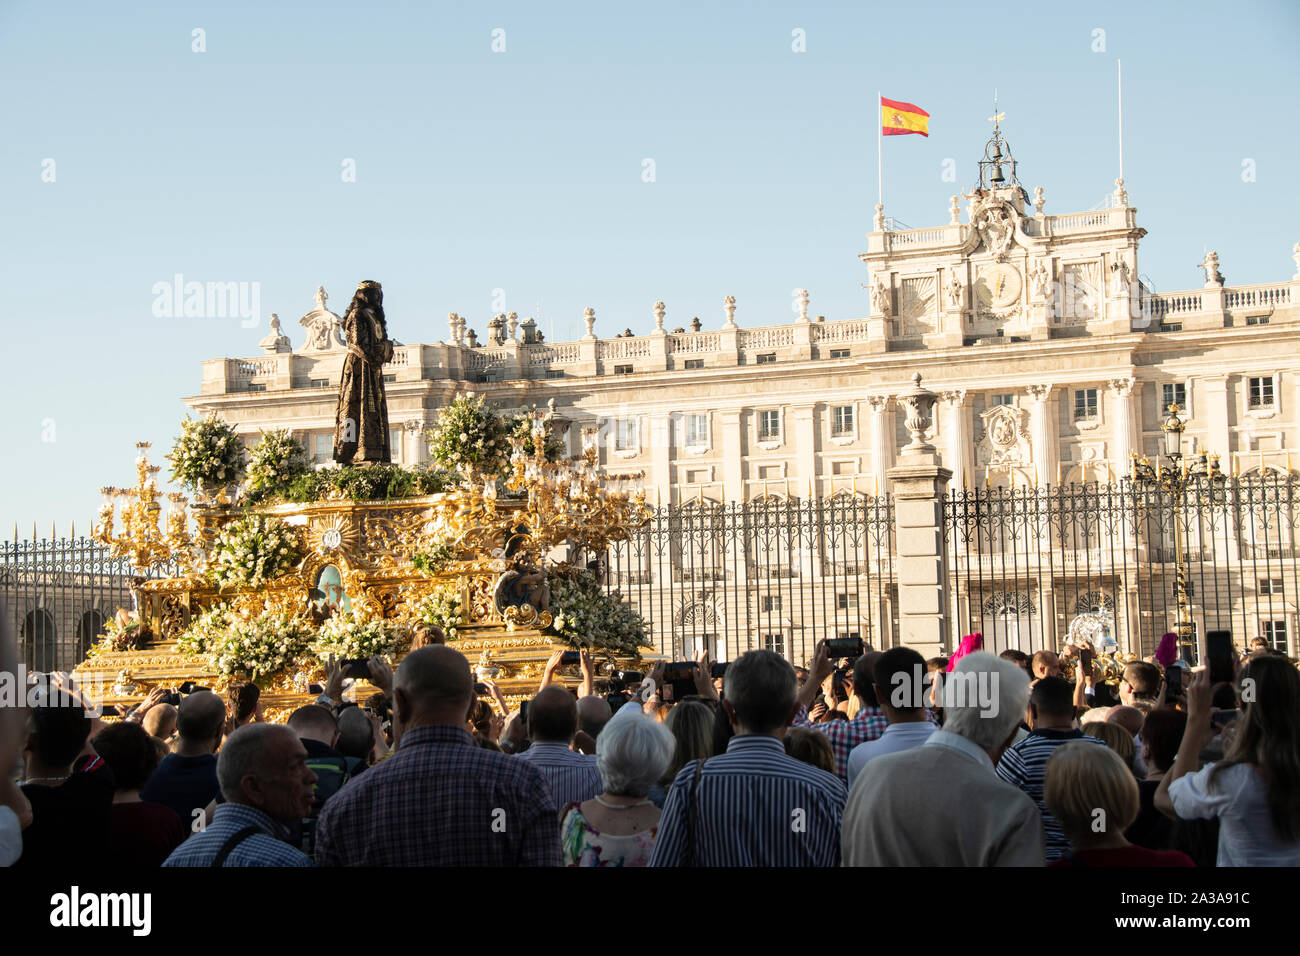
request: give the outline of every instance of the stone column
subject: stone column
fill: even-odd
[[[877,494],[885,494],[888,490],[888,470],[894,463],[893,455],[894,419],[892,410],[889,406],[890,397],[882,395],[866,396],[871,418],[871,437],[872,471],[875,480],[873,490]]]
[[[1227,375],[1204,379],[1201,383],[1201,390],[1204,396],[1204,412],[1207,425],[1206,443],[1208,452],[1221,454],[1223,463],[1222,467],[1225,472],[1232,473],[1235,469],[1234,449],[1231,447],[1230,416],[1230,394]],[[1157,420],[1164,420],[1163,410]]]
[[[672,501],[672,475],[673,417],[670,413],[657,413],[650,416],[648,440],[651,459],[651,479],[656,491],[648,491],[647,501]]]
[[[1036,484],[1045,485],[1055,480],[1056,473],[1055,465],[1058,455],[1057,443],[1052,420],[1055,404],[1051,399],[1052,385],[1031,385],[1026,388],[1030,399],[1031,419],[1031,441]]]
[[[721,436],[724,470],[723,478],[726,500],[732,502],[745,501],[745,495],[742,423],[742,410],[723,410],[720,415]]]
[[[816,465],[817,437],[814,412],[816,406],[812,404],[790,405],[790,416],[793,427],[786,433],[787,445],[793,435],[796,444],[794,449],[797,463],[797,471],[794,487],[795,497],[801,497],[811,494],[812,498],[818,496]]]
[[[1112,399],[1113,419],[1113,445],[1109,456],[1114,479],[1119,480],[1130,475],[1132,470],[1130,454],[1132,449],[1133,435],[1133,396],[1134,380],[1129,378],[1108,381],[1108,390]]]
[[[422,420],[409,420],[403,423],[403,448],[401,456],[402,463],[409,466],[427,460],[427,443],[424,437],[424,431],[427,426]]]
[[[951,482],[954,488],[965,488],[972,470],[969,465],[971,448],[967,426],[968,412],[964,405],[965,389],[943,391],[940,396],[946,419],[943,430],[946,432],[947,438],[944,462],[952,473]]]
[[[888,471],[895,505],[900,632],[903,643],[927,657],[941,655],[949,646],[949,579],[947,550],[944,546],[943,502],[952,472],[940,466],[935,448],[924,441],[924,433],[929,426],[936,395],[920,387],[920,374],[913,375],[914,388],[898,397],[899,404],[907,410],[906,424],[912,441],[900,452],[898,465]]]

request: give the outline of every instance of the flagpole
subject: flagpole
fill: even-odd
[[[883,150],[882,145],[883,141],[882,124],[882,106],[883,96],[878,90],[877,99],[877,136],[878,158],[878,204],[883,208]]]
[[[1123,124],[1122,101],[1122,60],[1117,58],[1118,120],[1119,152],[1119,177],[1122,182],[1124,177],[1123,166]]]

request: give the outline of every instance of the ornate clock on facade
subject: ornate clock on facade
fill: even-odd
[[[1022,288],[1022,280],[1019,270],[1012,265],[995,263],[981,268],[978,272],[974,286],[975,300],[980,312],[1007,312],[1019,302]]]

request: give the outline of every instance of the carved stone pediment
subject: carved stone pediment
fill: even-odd
[[[980,415],[983,427],[976,449],[977,459],[981,465],[1016,464],[1029,464],[1032,460],[1032,450],[1025,424],[1025,410],[1012,405],[999,405],[985,411]]]
[[[319,352],[346,349],[341,327],[342,323],[341,317],[325,308],[325,304],[328,297],[323,288],[319,286],[315,296],[317,307],[302,317],[298,323],[306,329],[306,338],[302,347],[303,352]]]

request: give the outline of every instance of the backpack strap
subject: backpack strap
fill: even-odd
[[[693,780],[688,799],[687,818],[687,837],[685,859],[685,865],[689,867],[695,867],[695,835],[696,811],[696,795],[700,782],[702,770],[707,758],[702,758],[698,762],[693,776]]]
[[[261,832],[261,828],[250,825],[238,831],[227,838],[220,848],[210,865],[211,868],[223,868],[227,859],[236,847],[249,838]]]

